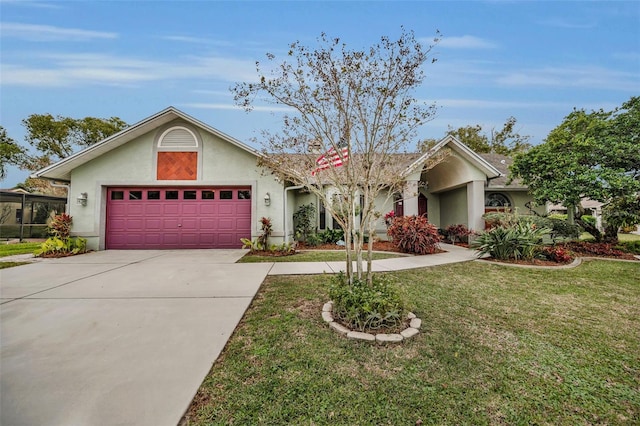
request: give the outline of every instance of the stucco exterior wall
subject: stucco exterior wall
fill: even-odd
[[[103,249],[106,223],[106,188],[110,186],[202,186],[233,185],[252,186],[252,238],[257,237],[260,228],[259,219],[264,216],[272,217],[274,242],[283,238],[283,186],[270,176],[262,176],[256,164],[256,156],[214,135],[180,120],[176,121],[149,132],[109,152],[74,169],[71,175],[71,196],[70,213],[74,219],[73,234],[82,236],[88,239],[88,246],[92,249]],[[197,132],[202,142],[200,154],[198,179],[185,181],[157,180],[155,170],[156,159],[155,140],[157,133],[173,125],[183,125]],[[81,192],[87,192],[87,206],[76,205],[74,201]],[[265,205],[264,198],[268,192],[272,201],[269,206]]]
[[[433,193],[437,193],[458,187],[472,181],[486,180],[486,175],[480,170],[463,157],[453,151],[445,160],[426,172],[423,176],[428,183],[428,190]]]
[[[467,187],[461,187],[439,194],[440,202],[440,215],[439,228],[445,228],[450,225],[457,224],[463,224],[468,225],[467,208]]]

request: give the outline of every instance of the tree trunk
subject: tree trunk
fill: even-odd
[[[618,244],[619,240],[618,239],[618,226],[606,225],[605,228],[604,239],[602,240],[606,243],[614,244]]]
[[[588,232],[590,234],[595,238],[596,242],[598,242],[602,241],[603,236],[596,226],[586,221],[582,220],[582,216],[581,216],[576,219],[576,223],[582,227],[584,231]]]

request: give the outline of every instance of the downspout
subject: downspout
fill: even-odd
[[[287,191],[292,190],[301,189],[305,187],[304,185],[297,185],[299,186],[294,186],[285,188],[284,191],[284,207],[283,211],[284,221],[283,220],[284,226],[284,242],[287,243],[289,242],[288,228],[287,223],[288,223],[287,216],[288,212],[287,211],[288,200]]]

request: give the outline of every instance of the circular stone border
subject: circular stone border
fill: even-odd
[[[389,334],[382,333],[373,335],[375,334],[354,331],[334,321],[333,314],[333,301],[329,301],[323,305],[322,312],[322,319],[334,330],[341,335],[345,336],[349,339],[368,341],[382,344],[387,343],[399,343],[406,339],[413,337],[418,334],[421,326],[422,320],[412,313],[408,313],[407,318],[410,322],[409,327],[399,333]]]

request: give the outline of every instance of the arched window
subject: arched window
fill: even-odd
[[[202,148],[202,141],[196,134],[197,130],[193,130],[185,125],[174,125],[161,132],[157,139],[156,156],[156,180],[197,180],[199,175],[198,171],[200,162],[199,155]]]
[[[485,202],[485,207],[490,207],[497,208],[508,207],[512,205],[509,200],[509,199],[505,194],[499,193],[491,193],[486,195]]]
[[[158,143],[158,148],[198,148],[198,142],[194,133],[190,130],[184,127],[176,126],[165,131],[160,137]]]

